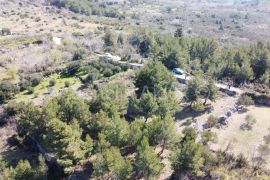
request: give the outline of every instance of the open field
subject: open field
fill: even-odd
[[[217,129],[213,130],[218,133],[218,142],[216,148],[226,149],[229,145],[229,152],[233,153],[238,154],[242,153],[250,159],[256,156],[258,152],[257,153],[258,147],[262,144],[264,144],[263,137],[269,134],[270,123],[270,119],[269,115],[270,109],[269,107],[265,107],[251,106],[246,113],[239,114],[235,114],[229,121],[229,127],[222,129]],[[245,123],[245,119],[246,115],[252,115],[257,121],[251,130],[243,130],[239,127]],[[268,169],[270,160],[268,156],[267,167]]]

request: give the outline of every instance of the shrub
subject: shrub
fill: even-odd
[[[69,64],[67,68],[66,67],[66,71],[65,74],[68,75],[73,75],[80,69],[81,65],[79,62],[75,62],[70,64]]]
[[[55,79],[51,79],[49,82],[49,86],[51,87],[55,86],[56,82],[56,80]]]
[[[127,71],[130,67],[130,65],[128,64],[122,64],[120,65],[122,70],[123,71]]]
[[[40,74],[35,74],[30,76],[27,78],[31,83],[33,88],[34,87],[37,86],[41,81],[43,78],[44,77]]]
[[[87,53],[86,49],[82,48],[79,48],[81,49],[77,49],[74,53],[73,58],[73,60],[79,60],[86,59],[87,55]]]
[[[195,102],[192,106],[192,109],[196,111],[201,112],[205,111],[205,105],[204,107],[203,103],[199,102]]]
[[[64,83],[66,88],[70,87],[70,82],[69,81],[65,81]]]
[[[31,81],[27,80],[23,80],[19,83],[20,91],[28,90],[27,89],[27,88],[32,86],[32,85]]]
[[[15,85],[8,81],[2,81],[4,82],[0,82],[0,103],[2,103],[8,100],[13,99],[18,92],[19,92],[19,88]]]
[[[253,99],[251,97],[247,95],[243,95],[239,97],[237,104],[240,105],[244,105],[247,106],[255,104],[254,103]]]
[[[40,94],[36,92],[35,94],[34,92],[34,98],[37,98],[39,95]]]
[[[6,114],[8,114],[10,116],[17,114],[21,109],[23,107],[24,103],[22,102],[19,103],[15,101],[10,101],[4,108]]]
[[[80,37],[84,36],[84,34],[80,32],[74,32],[71,34],[75,37]]]
[[[122,69],[120,68],[122,67],[116,66],[115,65],[112,69],[114,74],[121,72]]]
[[[248,129],[252,129],[252,126],[256,123],[256,119],[251,115],[247,115],[245,119],[246,123],[247,130]]]
[[[114,74],[112,70],[108,68],[107,68],[103,71],[103,75],[106,77],[110,77]]]
[[[210,115],[207,120],[207,123],[210,128],[213,127],[218,124],[218,117],[214,116],[215,115]]]
[[[32,87],[28,87],[27,90],[28,95],[29,94],[33,94],[34,92],[34,88]]]

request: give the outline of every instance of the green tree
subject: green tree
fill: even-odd
[[[201,79],[197,78],[190,80],[187,84],[185,91],[185,96],[187,100],[187,101],[191,103],[191,105],[195,102],[200,98],[201,88],[202,83]]]
[[[130,161],[124,158],[121,154],[119,148],[115,147],[112,147],[97,155],[97,159],[94,163],[94,175],[101,178],[117,179],[122,180],[131,179],[133,174],[133,168]]]
[[[252,68],[256,79],[260,78],[269,68],[270,66],[270,55],[269,50],[264,47],[261,43],[258,43],[256,46],[251,48],[250,53]]]
[[[218,47],[218,46],[217,42],[211,39],[203,38],[193,38],[192,41],[191,45],[189,48],[190,55],[192,60],[196,59],[197,57],[200,61],[200,64],[202,64],[204,63],[206,59],[211,58],[214,54]]]
[[[148,90],[149,92],[153,93],[157,96],[159,96],[163,91],[167,91],[174,90],[176,81],[175,77],[169,72],[163,64],[157,61],[153,61],[145,65],[136,75],[134,79],[134,83],[137,89],[136,93],[140,96],[146,91]]]
[[[15,85],[8,81],[4,81],[0,82],[0,103],[3,103],[7,101],[8,100],[13,99],[18,92],[19,92],[19,88]]]
[[[204,154],[204,148],[201,144],[196,142],[194,138],[194,130],[191,128],[184,130],[184,136],[179,146],[174,152],[171,158],[172,164],[172,166],[174,170],[176,175],[180,176],[186,173],[191,172],[199,176],[204,174],[203,173],[201,169],[203,166],[205,161]]]
[[[206,145],[210,142],[215,143],[217,143],[218,139],[217,135],[216,133],[209,130],[205,131],[204,131],[201,136],[201,140],[204,145]]]
[[[184,129],[183,132],[184,136],[181,141],[181,143],[183,143],[187,141],[193,141],[195,142],[198,135],[195,129],[191,127],[188,127]]]
[[[180,108],[179,103],[175,94],[173,91],[169,91],[167,92],[162,94],[158,99],[158,108],[157,113],[162,119],[166,117],[174,116],[176,112]]]
[[[98,90],[98,91],[95,98],[91,101],[90,106],[91,111],[96,113],[102,110],[108,114],[110,116],[112,116],[116,113],[121,115],[125,114],[127,110],[127,106],[128,100],[126,96],[126,92],[125,88],[122,84],[118,83],[114,83],[116,84],[109,84],[105,86]]]
[[[38,163],[37,165],[32,167],[29,162],[30,161],[24,160],[19,161],[17,165],[14,167],[12,167],[4,169],[3,176],[4,179],[7,180],[24,180],[28,179],[39,180],[46,180],[47,178],[48,167],[47,166],[43,157],[39,155],[38,159]]]
[[[42,118],[42,114],[40,108],[35,105],[31,102],[26,104],[24,102],[22,106],[21,104],[20,107],[18,111],[19,117],[20,118],[18,121],[17,125],[18,131],[20,136],[29,135],[35,137],[39,135],[43,132],[47,122]]]
[[[179,138],[176,131],[173,118],[169,116],[163,119],[159,118],[156,118],[151,121],[147,127],[149,139],[151,145],[161,145],[162,149],[161,148],[160,154],[162,154],[165,148],[170,148],[174,146],[178,140]]]
[[[175,32],[174,35],[174,37],[182,37],[183,35],[183,28],[182,27],[178,27]]]
[[[155,177],[159,175],[163,167],[162,168],[161,160],[155,153],[154,148],[153,148],[150,146],[146,137],[143,137],[138,147],[137,146],[137,151],[135,159],[135,166],[139,177],[142,177],[146,179],[153,177]]]
[[[46,136],[44,136],[45,146],[49,153],[56,155],[59,164],[63,166],[65,171],[66,172],[70,172],[73,170],[74,166],[80,163],[84,158],[87,152],[89,152],[89,145],[88,143],[88,147],[85,142],[81,140],[82,131],[80,130],[79,125],[75,122],[72,123],[72,125],[68,125],[64,122],[60,120],[55,118],[50,121],[47,128]],[[85,148],[87,147],[88,149]]]
[[[21,160],[17,165],[15,168],[10,167],[4,174],[5,179],[12,180],[12,179],[16,180],[29,179],[33,178],[34,174],[34,172],[29,162],[30,161],[25,160]]]
[[[145,133],[144,132],[145,125],[142,121],[138,120],[136,120],[132,122],[129,127],[130,129],[130,134],[128,139],[129,145],[130,146],[132,146],[136,147],[142,138]]]
[[[215,83],[215,81],[210,79],[209,82],[208,80],[206,84],[203,88],[202,86],[201,93],[201,94],[203,97],[205,99],[203,104],[205,105],[206,104],[208,99],[212,101],[214,101],[217,97],[218,93],[218,89]]]
[[[101,133],[98,134],[98,139],[96,147],[96,151],[101,153],[103,152],[111,146],[111,144],[106,140],[106,136],[105,134],[101,132]]]
[[[91,155],[93,147],[93,141],[88,133],[85,138],[85,147],[87,152],[86,153],[87,156],[89,157]]]
[[[43,110],[46,117],[46,118],[50,119],[54,118],[58,118],[64,122],[69,123],[73,120],[77,120],[82,126],[87,126],[90,120],[91,116],[89,109],[89,107],[84,101],[84,100],[79,97],[76,93],[71,90],[66,90],[59,96],[53,99],[46,104],[45,103],[44,110]]]
[[[47,166],[44,158],[40,155],[39,155],[38,159],[39,163],[37,167],[35,167],[35,175],[36,179],[41,180],[46,180],[47,178],[48,171],[48,167]]]
[[[106,137],[106,139],[111,145],[119,147],[121,147],[126,146],[129,135],[129,127],[128,122],[124,119],[120,118],[117,114],[115,117],[114,115],[111,119],[107,119],[108,121],[104,123],[101,131]]]
[[[143,94],[142,95],[139,99],[134,98],[132,101],[132,105],[134,110],[134,113],[140,115],[144,116],[145,120],[145,124],[147,122],[148,118],[152,116],[157,112],[158,108],[157,100],[155,96],[152,93],[148,92]]]
[[[107,30],[105,33],[104,39],[104,43],[105,49],[106,51],[110,52],[114,51],[115,45],[113,35],[111,32],[112,31]]]
[[[183,49],[178,47],[179,48],[174,48],[168,52],[166,53],[164,57],[162,57],[162,61],[165,66],[169,69],[178,68],[178,67],[183,68],[185,67],[188,61],[189,57],[188,53]]]

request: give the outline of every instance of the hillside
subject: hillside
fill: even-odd
[[[227,179],[270,179],[270,127],[268,115],[270,111],[270,21],[270,2],[266,0],[176,0],[162,0],[158,1],[146,0],[11,0],[0,0],[0,180],[59,179],[113,179],[117,180],[136,179],[193,179],[204,180]]]

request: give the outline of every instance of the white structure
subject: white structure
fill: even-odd
[[[62,43],[62,38],[60,37],[53,37],[53,42],[57,45],[61,45]]]

